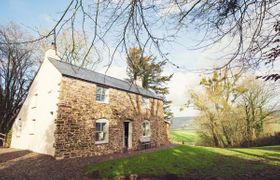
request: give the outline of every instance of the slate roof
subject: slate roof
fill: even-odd
[[[142,95],[146,97],[158,99],[162,99],[153,92],[145,89],[141,87],[135,85],[127,81],[122,80],[105,75],[88,69],[83,68],[64,62],[52,58],[48,58],[48,59],[56,68],[62,75],[78,79],[83,80],[101,85],[104,85],[113,88],[133,93]]]

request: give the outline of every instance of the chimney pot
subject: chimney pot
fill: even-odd
[[[57,49],[56,44],[57,43],[52,42],[51,45],[51,49],[56,50]]]

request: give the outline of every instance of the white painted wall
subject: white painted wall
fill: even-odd
[[[54,121],[57,115],[57,107],[58,99],[59,95],[60,83],[62,76],[59,72],[47,59],[52,53],[50,49],[46,54],[45,59],[30,88],[26,99],[19,113],[13,126],[12,140],[11,145],[12,148],[25,149],[44,154],[54,155],[54,137],[55,125]]]

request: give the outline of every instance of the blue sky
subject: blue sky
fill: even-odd
[[[191,109],[187,109],[182,112],[178,110],[186,101],[186,93],[188,89],[197,88],[200,77],[200,74],[192,71],[193,69],[210,68],[217,64],[221,64],[222,60],[216,61],[217,57],[222,54],[220,50],[224,43],[218,44],[214,48],[195,51],[187,49],[196,42],[197,42],[199,35],[193,31],[189,31],[187,32],[182,32],[176,42],[165,48],[170,53],[169,57],[172,62],[180,66],[182,68],[177,69],[170,65],[166,68],[165,73],[167,74],[174,73],[174,76],[172,80],[169,84],[170,90],[169,98],[173,101],[172,108],[176,116],[187,116],[194,115],[195,111]],[[43,1],[33,0],[0,0],[0,24],[4,25],[12,21],[33,29],[46,29],[51,28],[54,23],[53,20],[59,18],[60,13],[65,9],[68,1],[66,0],[47,0]],[[117,59],[109,71],[109,75],[121,78],[126,78],[126,66],[124,61]],[[102,66],[97,69],[97,71],[103,72],[104,68]]]
[[[43,1],[33,0],[0,0],[0,15],[1,13],[0,20],[1,24],[4,24],[10,22],[8,21],[12,21],[32,27],[38,26],[43,27],[47,27],[49,24],[47,20],[50,17],[56,17],[56,14],[64,9],[67,2],[66,0],[47,0]]]

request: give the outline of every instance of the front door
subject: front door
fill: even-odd
[[[124,149],[125,151],[131,148],[132,139],[131,134],[132,136],[132,128],[131,128],[132,126],[130,121],[124,121],[123,130],[124,128],[124,134],[123,132],[124,136],[124,144],[123,142],[124,146]]]

